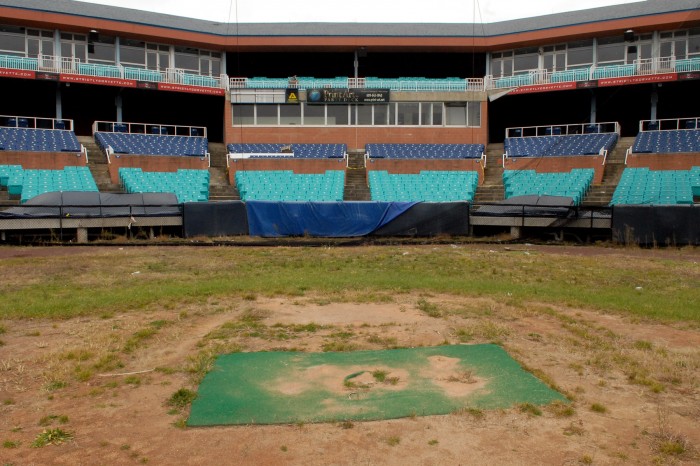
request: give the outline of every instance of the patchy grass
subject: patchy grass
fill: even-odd
[[[700,322],[700,315],[695,311],[697,274],[692,261],[635,257],[609,261],[601,268],[599,257],[579,256],[574,262],[568,255],[556,253],[525,255],[490,254],[482,250],[461,249],[458,255],[448,246],[420,247],[365,246],[356,248],[316,249],[311,255],[306,248],[274,248],[259,248],[197,249],[191,253],[159,255],[159,247],[149,248],[154,254],[127,255],[122,251],[106,251],[85,261],[66,261],[61,257],[46,257],[39,261],[29,258],[13,258],[0,262],[0,275],[5,276],[0,314],[8,318],[95,316],[137,311],[153,307],[174,308],[205,299],[237,296],[250,300],[265,296],[299,296],[311,292],[332,297],[349,293],[368,302],[377,302],[397,293],[418,292],[491,297],[500,301],[530,301],[613,311],[646,319]],[[429,313],[436,309],[425,300]],[[183,253],[195,250],[182,246]],[[135,271],[143,271],[137,277],[131,274]]]
[[[178,409],[183,409],[190,405],[193,400],[197,398],[197,393],[193,391],[186,388],[181,388],[171,395],[166,404],[171,407]]]

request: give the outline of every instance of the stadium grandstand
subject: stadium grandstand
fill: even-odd
[[[623,230],[637,229],[642,236],[667,235],[673,224],[696,225],[683,231],[688,243],[700,243],[700,184],[700,110],[694,97],[700,89],[700,9],[696,0],[645,1],[485,24],[336,23],[228,24],[68,0],[4,0],[0,6],[0,82],[5,90],[0,111],[0,230],[3,239],[39,229],[75,230],[82,242],[101,229],[137,225],[147,229],[174,227],[182,235],[266,234],[265,224],[277,227],[270,235],[286,235],[277,216],[330,224],[298,229],[326,236],[346,236],[332,228],[344,214],[364,218],[385,205],[380,222],[363,234],[430,235],[477,235],[505,229],[517,237],[532,228],[544,231],[587,230],[614,238]],[[99,206],[124,202],[130,215],[104,220]],[[90,222],[66,223],[67,199],[78,204]],[[659,215],[666,230],[646,231],[647,219]],[[159,215],[145,215],[145,198],[164,207]],[[46,217],[48,207],[59,209],[59,224]],[[138,195],[141,217],[129,209]]]

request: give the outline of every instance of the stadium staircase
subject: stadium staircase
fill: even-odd
[[[505,145],[501,144],[488,144],[486,152],[486,168],[484,174],[484,181],[477,189],[474,200],[474,204],[498,202],[504,200],[504,193],[503,174],[502,157]]]
[[[105,193],[122,193],[123,191],[119,184],[113,184],[110,179],[106,155],[98,146],[91,136],[78,136],[78,141],[88,150],[88,166],[100,192]]]
[[[226,159],[228,151],[225,144],[209,142],[209,149],[211,158],[209,171],[210,175],[210,187],[209,198],[210,202],[225,201],[240,200],[240,195],[236,187],[229,184],[227,173]]]
[[[587,195],[583,200],[582,205],[591,207],[608,206],[621,177],[623,171],[625,167],[624,163],[626,150],[635,143],[635,137],[624,137],[619,139],[613,151],[609,153],[607,158],[603,176],[603,182],[599,185],[592,185]]]
[[[348,150],[348,169],[346,170],[344,196],[344,200],[349,201],[370,201],[370,193],[367,181],[367,172],[364,161],[365,154],[365,150]]]

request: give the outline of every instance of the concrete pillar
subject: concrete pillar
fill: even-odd
[[[116,121],[120,123],[122,122],[122,97],[120,92],[115,98],[116,116]]]
[[[88,233],[87,228],[77,228],[77,243],[82,244],[87,243],[88,241]]]
[[[590,123],[596,123],[597,115],[597,96],[596,96],[594,91],[591,91],[590,114]]]
[[[652,86],[653,86],[653,90],[651,96],[651,105],[650,120],[655,120],[657,119],[658,97],[658,86],[655,82]]]
[[[520,239],[522,234],[522,230],[521,227],[516,226],[512,226],[510,230],[510,234],[512,239]]]
[[[55,96],[55,106],[56,104],[55,118],[59,120],[63,118],[62,115],[62,97],[61,86],[59,82],[56,87]]]

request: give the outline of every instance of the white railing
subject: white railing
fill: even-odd
[[[207,127],[174,125],[155,123],[111,122],[113,121],[94,121],[92,128],[93,137],[96,132],[114,132],[155,135],[172,136],[178,136],[207,137]]]
[[[73,131],[73,119],[50,118],[10,115],[0,115],[0,126],[17,127],[35,129],[51,129]]]
[[[592,123],[570,124],[518,127],[514,127],[506,128],[505,133],[505,138],[514,137],[526,137],[549,136],[565,135],[584,134],[607,133],[617,133],[619,137],[622,128],[618,122],[604,122],[602,123]]]
[[[73,74],[103,78],[135,79],[142,81],[214,88],[228,89],[229,81],[228,76],[224,74],[217,76],[201,75],[185,69],[169,68],[163,71],[146,69],[141,67],[117,64],[91,63],[84,63],[79,58],[51,56],[39,54],[36,58],[5,55],[0,55],[0,68],[26,70],[64,74]]]
[[[642,120],[639,124],[639,132],[649,131],[670,130],[691,130],[700,129],[700,117],[695,117],[693,118],[661,119],[653,120]]]
[[[303,90],[314,88],[369,89],[389,89],[393,91],[420,92],[448,92],[485,91],[484,79],[478,78],[468,78],[464,79],[458,78],[433,79],[423,78],[333,78],[329,79],[315,78],[299,78],[295,79],[285,78],[255,78],[233,77],[229,79],[229,89],[234,90],[262,90],[294,88]]]
[[[591,66],[586,68],[581,68],[557,71],[553,71],[536,69],[523,71],[511,76],[497,76],[489,75],[484,78],[484,85],[486,90],[516,88],[522,86],[560,83],[588,81],[602,79],[617,78],[633,76],[644,76],[677,72],[700,71],[700,58],[693,58],[680,60],[672,57],[659,57],[648,59],[638,59],[630,64],[606,65]]]

